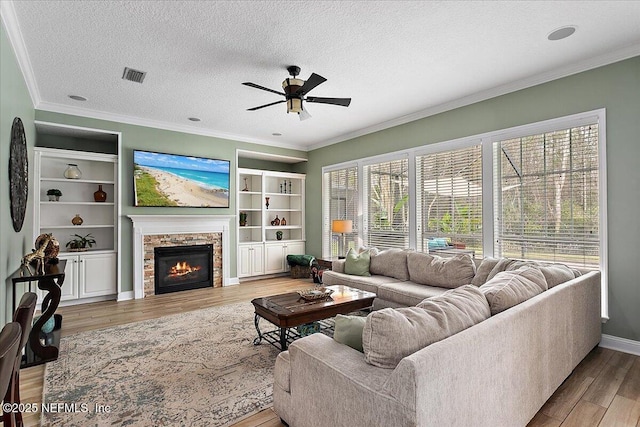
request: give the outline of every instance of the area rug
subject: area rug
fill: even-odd
[[[94,426],[115,425],[140,426],[227,426],[268,407],[272,404],[273,369],[278,351],[270,344],[252,345],[256,334],[253,322],[253,306],[249,302],[216,307],[98,330],[85,332],[62,338],[59,359],[46,365],[43,395],[43,404],[53,404],[55,412],[42,412],[42,426]]]

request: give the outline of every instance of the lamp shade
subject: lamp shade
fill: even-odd
[[[351,233],[352,231],[352,220],[332,220],[332,232],[337,233]]]

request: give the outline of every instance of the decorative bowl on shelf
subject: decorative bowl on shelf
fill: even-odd
[[[323,287],[317,287],[319,288],[314,288],[296,291],[303,299],[310,301],[323,299],[330,296],[334,291],[334,290]]]

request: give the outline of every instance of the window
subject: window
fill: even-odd
[[[417,183],[416,194],[417,231],[416,250],[426,252],[429,247],[429,239],[444,238],[456,247],[474,250],[476,255],[482,256],[482,153],[481,144],[470,147],[440,152],[416,157],[416,179]]]
[[[359,199],[358,194],[358,170],[356,166],[324,172],[324,177],[323,192],[324,196],[323,207],[324,211],[323,238],[323,245],[326,246],[323,250],[324,256],[336,257],[345,253],[339,253],[342,239],[346,242],[345,251],[350,247],[355,247],[357,241],[358,231],[358,205]],[[333,219],[343,219],[352,220],[353,228],[352,233],[348,233],[343,236],[331,232],[331,224]]]
[[[339,239],[330,232],[331,219],[353,219],[353,233],[347,236],[351,246],[359,244],[381,248],[412,248],[423,252],[428,250],[430,239],[441,238],[474,251],[476,257],[491,256],[559,262],[579,267],[599,269],[602,273],[602,317],[608,317],[606,189],[605,109],[569,116],[415,148],[356,161],[347,166],[324,167],[324,216],[323,255],[336,255]]]
[[[394,247],[399,248],[409,248],[409,190],[408,159],[403,159],[384,162],[364,166],[364,187],[367,192],[366,197],[363,230],[363,238],[365,246],[382,249]]]
[[[588,125],[500,141],[494,144],[494,254],[498,256],[560,262],[585,267],[600,267],[600,244],[599,210],[598,123]]]

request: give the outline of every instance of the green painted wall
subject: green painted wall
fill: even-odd
[[[121,188],[122,214],[121,229],[122,249],[121,253],[122,269],[122,291],[132,291],[133,276],[132,267],[132,224],[127,215],[136,214],[160,215],[164,214],[199,215],[235,215],[236,171],[236,149],[299,157],[307,157],[305,152],[204,136],[195,135],[140,126],[36,110],[35,114],[36,120],[41,121],[114,131],[122,133],[122,150],[119,157],[122,167]],[[149,208],[133,206],[133,149],[137,149],[216,158],[231,160],[230,208]],[[230,256],[230,277],[236,277],[236,251],[232,250]],[[235,249],[237,240],[235,228],[231,228],[230,237],[231,247]]]
[[[327,165],[482,133],[606,107],[607,143],[609,282],[609,320],[603,327],[604,334],[640,341],[640,278],[637,269],[640,237],[640,222],[635,217],[640,210],[640,89],[640,56],[630,59],[460,108],[309,152],[306,196],[307,252],[317,256],[321,255],[321,198],[309,195],[321,195],[321,168]]]
[[[29,165],[33,164],[33,150],[35,134],[33,105],[13,51],[6,34],[4,27],[0,25],[0,158],[1,171],[0,176],[0,277],[2,281],[0,285],[0,319],[8,320],[11,316],[12,284],[8,277],[18,269],[22,255],[30,251],[33,246],[32,238],[33,208],[33,195],[29,194],[26,216],[22,230],[18,233],[14,232],[10,211],[8,173],[9,152],[12,124],[15,117],[20,117],[24,125],[29,154]],[[30,167],[30,183],[33,179],[33,172]]]

